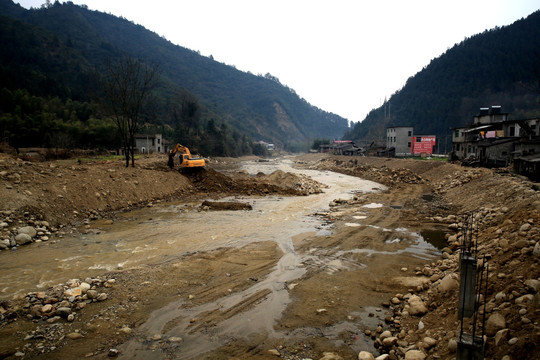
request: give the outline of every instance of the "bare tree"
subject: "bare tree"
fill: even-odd
[[[134,167],[135,137],[140,125],[139,123],[141,112],[156,82],[157,66],[151,67],[137,60],[130,57],[126,57],[113,64],[109,62],[107,65],[106,72],[102,78],[101,85],[103,96],[102,102],[108,115],[112,116],[119,131],[126,161],[126,167],[129,167],[130,157],[132,167]]]

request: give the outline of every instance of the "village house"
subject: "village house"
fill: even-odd
[[[350,140],[334,140],[331,144],[323,144],[319,145],[319,152],[331,152],[335,155],[365,155],[365,149],[361,147],[356,146],[354,142]]]
[[[387,128],[387,149],[395,149],[393,153],[397,156],[410,156],[412,153],[411,145],[412,147],[412,139],[414,128],[405,126],[399,126]]]
[[[142,154],[161,153],[168,152],[168,144],[164,140],[161,134],[135,134],[135,147],[138,152]]]
[[[429,155],[433,155],[433,149],[436,143],[436,136],[432,135],[418,135],[414,134],[414,128],[406,126],[387,127],[387,133],[386,156],[406,156]]]
[[[489,108],[481,108],[478,114],[474,116],[473,123],[465,127],[453,129],[452,140],[452,150],[451,159],[462,161],[467,164],[491,167],[504,167],[514,164],[515,167],[522,169],[518,171],[525,174],[538,172],[536,163],[540,162],[540,126],[538,118],[518,120],[509,119],[509,114],[502,111],[501,106],[493,106]]]

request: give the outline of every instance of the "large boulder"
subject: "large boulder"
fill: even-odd
[[[454,274],[448,274],[440,281],[437,287],[437,290],[442,293],[449,292],[455,290],[459,287],[459,283],[457,279],[452,275]]]
[[[30,236],[32,238],[36,236],[37,232],[35,228],[31,226],[25,226],[23,227],[22,227],[17,230],[18,234],[26,234]]]
[[[19,234],[15,236],[15,241],[17,245],[24,245],[32,242],[32,237],[29,235],[25,233],[19,233]]]
[[[409,313],[414,316],[421,316],[427,313],[428,311],[427,307],[419,296],[416,295],[412,295],[408,301],[409,305]]]
[[[506,323],[505,319],[503,315],[497,312],[491,314],[487,320],[486,325],[486,333],[488,336],[492,336],[496,334],[499,330],[506,328]]]

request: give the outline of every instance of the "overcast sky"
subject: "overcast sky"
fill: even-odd
[[[432,60],[466,38],[494,27],[508,25],[521,18],[529,15],[540,8],[539,0],[458,0],[448,1],[426,0],[393,0],[371,1],[349,0],[154,0],[150,1],[128,0],[71,0],[77,4],[86,4],[88,8],[120,16],[137,23],[179,45],[197,51],[206,56],[212,55],[215,60],[255,74],[271,73],[313,105],[356,122],[363,120],[369,111],[380,106],[382,101],[404,86],[407,79],[418,72]],[[40,7],[44,0],[14,0],[24,7]]]

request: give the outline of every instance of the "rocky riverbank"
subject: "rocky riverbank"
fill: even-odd
[[[410,283],[406,292],[396,294],[381,304],[391,312],[376,329],[366,329],[365,334],[373,339],[379,354],[361,352],[358,359],[453,359],[456,355],[458,338],[463,325],[458,320],[459,256],[467,234],[463,232],[464,216],[472,216],[474,220],[474,243],[479,261],[487,270],[487,290],[480,295],[477,334],[485,334],[486,359],[539,359],[540,355],[536,349],[540,339],[540,218],[539,213],[540,199],[536,185],[521,177],[511,176],[503,171],[503,176],[492,170],[457,168],[448,164],[429,169],[419,160],[417,164],[376,159],[348,159],[341,157],[321,160],[315,167],[363,176],[394,187],[414,183],[428,183],[433,195],[448,205],[443,209],[438,209],[425,221],[439,223],[447,228],[446,243],[439,260],[414,269],[401,268],[404,276],[415,276],[416,280]],[[465,323],[465,332],[472,333],[471,323]]]

